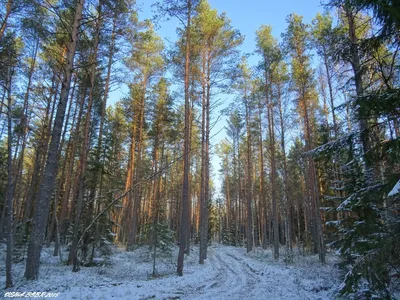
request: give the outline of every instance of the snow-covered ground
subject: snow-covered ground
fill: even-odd
[[[27,281],[23,279],[24,265],[23,261],[14,265],[14,275],[15,287],[6,291],[29,292],[55,292],[60,293],[56,299],[189,299],[269,299],[332,299],[339,284],[339,272],[335,265],[337,258],[333,255],[328,255],[326,265],[318,264],[318,256],[295,256],[293,263],[287,264],[282,260],[274,261],[271,250],[257,249],[247,255],[245,248],[239,248],[214,244],[209,247],[208,258],[203,266],[198,264],[198,248],[194,247],[189,257],[185,258],[184,277],[175,276],[177,249],[169,256],[164,256],[157,261],[157,270],[159,275],[156,279],[151,277],[152,263],[148,248],[144,247],[129,253],[114,247],[111,257],[98,260],[98,266],[82,268],[78,273],[73,273],[70,266],[61,265],[58,257],[52,257],[52,249],[48,248],[43,250],[40,274],[40,279],[36,281]],[[0,266],[1,275],[0,280],[0,286],[5,287],[5,275],[4,259]]]

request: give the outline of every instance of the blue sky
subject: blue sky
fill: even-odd
[[[245,40],[241,48],[242,53],[252,53],[255,49],[255,31],[262,25],[271,25],[273,29],[273,34],[280,41],[281,34],[286,28],[286,18],[290,13],[294,12],[304,17],[305,23],[310,23],[317,13],[325,10],[320,4],[320,0],[208,0],[212,8],[217,9],[219,13],[225,12],[231,20],[233,28],[237,29],[245,36]],[[176,20],[173,19],[161,24],[157,31],[160,36],[164,39],[168,48],[169,42],[174,42],[176,35],[176,28],[181,24]],[[137,3],[140,8],[139,15],[139,19],[151,19],[154,15],[152,5],[157,0],[137,0]],[[223,118],[215,127],[210,135],[212,136],[219,131],[222,131],[212,139],[211,143],[215,145],[226,136],[224,128],[226,123]],[[219,167],[219,159],[214,155],[212,161],[214,173],[214,179],[218,193],[220,186],[218,171]],[[234,97],[231,95],[223,95],[219,97],[226,101],[222,104],[225,108]],[[250,65],[255,65],[258,59],[255,55],[249,58]],[[119,96],[114,94],[111,101]]]
[[[212,8],[217,9],[219,13],[225,12],[232,21],[232,24],[235,29],[239,29],[241,33],[245,35],[246,39],[242,47],[243,52],[250,52],[254,51],[254,47],[255,31],[262,25],[271,25],[273,28],[273,32],[276,37],[280,38],[281,33],[285,31],[286,27],[286,18],[290,13],[295,12],[304,17],[305,22],[310,22],[315,16],[317,12],[324,10],[320,4],[320,0],[208,0]],[[175,35],[175,28],[180,24],[175,20],[164,23],[158,32],[162,37],[166,37],[172,39]],[[138,0],[137,2],[142,11],[138,14],[140,18],[151,18],[153,14],[151,5],[157,0]]]

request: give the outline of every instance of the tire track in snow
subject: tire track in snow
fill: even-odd
[[[239,294],[235,295],[235,299],[240,299],[247,298],[251,295],[254,290],[255,285],[260,281],[259,275],[257,273],[253,268],[251,268],[243,258],[239,258],[244,254],[238,252],[237,249],[230,248],[227,252],[228,249],[224,249],[226,257],[232,258],[234,263],[237,265],[240,270],[242,275],[245,280],[245,282],[240,291]]]
[[[200,287],[196,289],[197,293],[193,294],[191,299],[195,296],[195,299],[241,299],[244,297],[248,297],[259,279],[255,272],[245,263],[243,259],[239,258],[232,247],[217,247],[216,252],[209,256],[210,262],[216,275],[212,279],[202,283]]]

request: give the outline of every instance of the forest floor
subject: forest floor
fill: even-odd
[[[318,256],[307,256],[295,255],[292,263],[285,263],[284,259],[274,260],[271,250],[265,250],[258,248],[249,254],[242,248],[213,244],[208,251],[208,258],[203,266],[198,264],[198,247],[193,247],[189,256],[185,259],[184,276],[179,278],[175,273],[176,267],[177,247],[169,255],[163,254],[157,260],[157,277],[152,277],[152,263],[151,254],[148,247],[143,247],[131,252],[127,252],[114,247],[111,255],[96,259],[96,266],[84,267],[77,273],[73,273],[70,267],[60,263],[59,257],[52,257],[52,248],[44,248],[42,253],[40,275],[40,279],[36,281],[26,281],[23,277],[25,264],[23,260],[13,266],[15,286],[6,292],[54,292],[59,293],[58,299],[196,299],[247,299],[292,299],[332,299],[340,283],[339,279],[339,271],[336,265],[338,258],[332,254],[327,255],[327,263],[322,265],[318,262]],[[5,286],[5,277],[4,256],[0,263],[0,286]]]

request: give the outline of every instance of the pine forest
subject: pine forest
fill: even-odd
[[[155,0],[0,0],[0,283],[4,298],[120,299],[400,299],[400,0],[324,0],[286,1]],[[295,12],[291,5],[303,8],[307,16]]]

